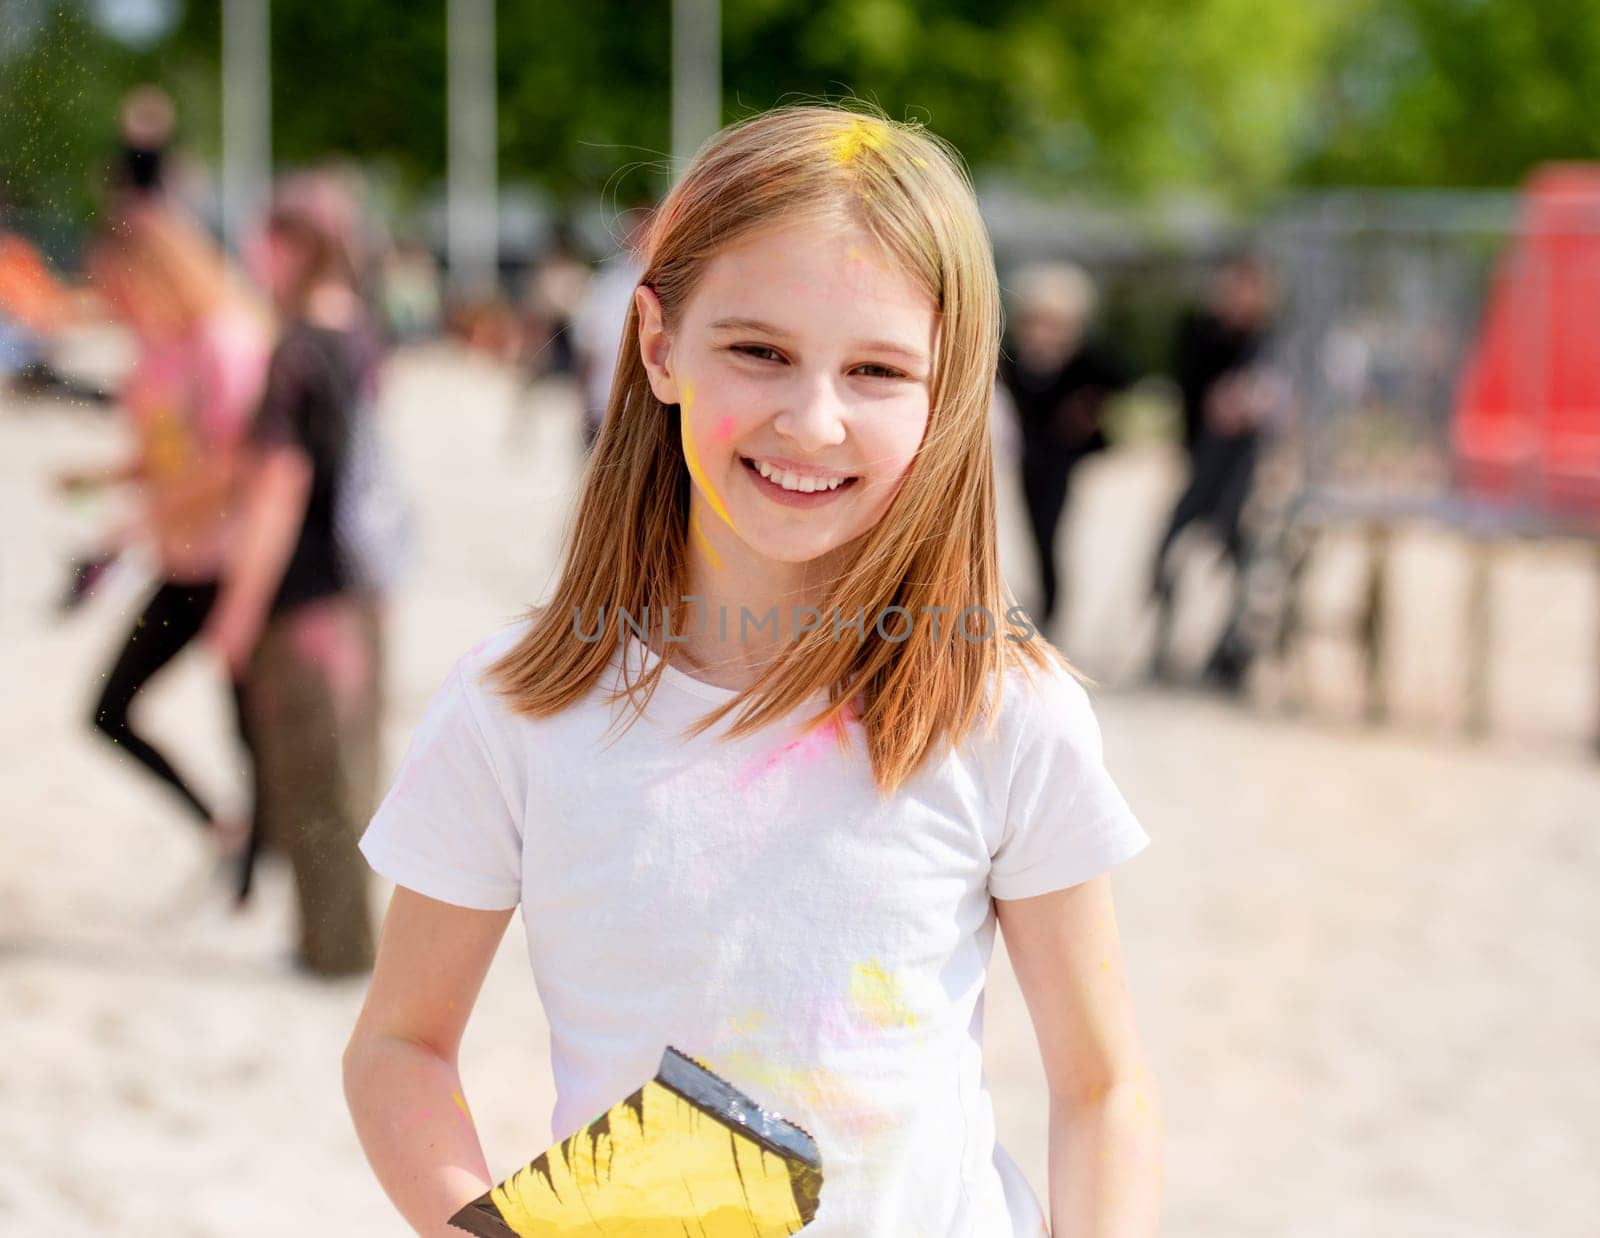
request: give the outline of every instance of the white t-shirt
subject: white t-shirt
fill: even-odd
[[[536,985],[551,1028],[555,1140],[571,1135],[652,1077],[670,1044],[815,1137],[824,1177],[819,1214],[805,1232],[818,1238],[1002,1236],[1042,1233],[1043,1209],[997,1141],[981,1059],[982,991],[996,926],[992,898],[1025,898],[1086,881],[1139,852],[1149,841],[1103,764],[1100,733],[1084,687],[1060,670],[1041,674],[1037,691],[1016,670],[1008,676],[997,727],[930,761],[887,801],[878,799],[858,722],[846,753],[827,732],[802,733],[815,705],[738,742],[722,740],[728,721],[691,740],[677,732],[735,694],[668,666],[643,718],[606,744],[613,708],[603,692],[621,670],[622,651],[591,695],[558,715],[533,720],[512,713],[482,674],[523,632],[521,624],[486,640],[459,661],[427,710],[396,779],[359,845],[375,871],[434,899],[485,910],[521,906]],[[641,643],[628,643],[634,673],[656,661]]]

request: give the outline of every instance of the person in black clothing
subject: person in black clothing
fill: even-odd
[[[340,493],[347,476],[356,418],[378,357],[377,336],[369,330],[348,257],[333,228],[303,207],[280,206],[271,213],[266,238],[268,281],[285,320],[252,434],[254,468],[243,536],[204,639],[244,686],[245,701],[259,757],[262,831],[289,856],[298,895],[300,934],[297,963],[311,973],[333,976],[370,971],[375,954],[367,867],[356,846],[375,804],[377,661],[365,612],[339,534]]]
[[[1228,626],[1206,663],[1205,678],[1230,691],[1239,688],[1249,659],[1235,624],[1242,607],[1248,549],[1241,531],[1241,518],[1253,483],[1269,389],[1258,363],[1270,328],[1271,290],[1266,270],[1250,255],[1231,258],[1215,274],[1207,307],[1187,313],[1178,326],[1173,368],[1182,397],[1184,444],[1189,454],[1190,478],[1169,520],[1153,561],[1151,592],[1159,613],[1152,674],[1160,681],[1172,678],[1169,647],[1176,596],[1171,552],[1180,534],[1194,521],[1209,523],[1235,570],[1235,599]]]
[[[1094,303],[1094,288],[1082,270],[1068,264],[1049,264],[1026,269],[1017,280],[1017,312],[1000,362],[999,376],[1016,410],[1022,443],[1021,479],[1040,577],[1039,626],[1049,625],[1059,609],[1061,592],[1056,565],[1056,536],[1074,468],[1086,457],[1106,447],[1100,419],[1106,398],[1131,383],[1133,375],[1105,350],[1085,342],[1085,328]]]

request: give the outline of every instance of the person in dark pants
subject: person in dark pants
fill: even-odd
[[[91,716],[93,727],[172,789],[183,800],[196,820],[204,825],[216,819],[213,811],[193,790],[160,751],[134,729],[130,719],[131,705],[147,683],[198,635],[217,597],[218,585],[214,581],[200,584],[162,583],[141,612],[109,671]],[[242,698],[237,686],[233,695],[235,716],[241,738],[247,734]]]
[[[1207,307],[1187,314],[1179,325],[1173,367],[1182,398],[1185,446],[1189,454],[1190,476],[1169,520],[1153,561],[1151,592],[1159,614],[1152,674],[1163,682],[1173,677],[1169,645],[1175,605],[1175,583],[1171,552],[1181,533],[1197,520],[1209,524],[1235,571],[1235,597],[1227,627],[1205,664],[1205,679],[1231,692],[1241,686],[1249,657],[1237,630],[1237,617],[1241,614],[1248,548],[1241,526],[1260,451],[1261,426],[1270,398],[1270,383],[1258,364],[1270,327],[1271,291],[1266,271],[1254,257],[1240,256],[1228,260],[1215,275]]]
[[[356,286],[348,249],[328,217],[303,200],[288,198],[273,207],[264,238],[264,274],[284,320],[250,438],[251,460],[241,535],[202,639],[242,687],[258,763],[261,840],[285,852],[291,864],[298,904],[297,967],[319,976],[344,976],[371,971],[375,954],[368,871],[356,844],[375,804],[379,655],[374,612],[358,591],[340,528],[341,496],[350,479],[356,424],[380,354]]]
[[[1069,264],[1048,264],[1025,269],[1017,279],[1016,312],[1007,346],[1001,353],[999,376],[1016,410],[1022,444],[1021,479],[1040,577],[1040,604],[1036,616],[1041,628],[1051,623],[1060,608],[1061,592],[1056,565],[1056,535],[1068,495],[1072,472],[1084,458],[1106,447],[1100,421],[1106,397],[1130,384],[1132,373],[1104,350],[1085,342],[1085,328],[1094,306],[1094,286],[1080,269]]]
[[[137,539],[153,545],[160,581],[106,672],[89,720],[94,728],[174,791],[223,854],[239,851],[246,825],[207,806],[159,749],[135,729],[129,714],[142,689],[200,632],[218,596],[219,577],[236,524],[230,515],[239,474],[240,450],[265,378],[269,339],[267,319],[234,289],[221,253],[193,222],[160,205],[142,203],[114,218],[90,246],[88,265],[92,280],[135,342],[136,361],[118,397],[138,447],[129,459],[107,468],[68,471],[57,482],[68,493],[120,483],[139,487],[138,517],[113,533],[108,555]]]

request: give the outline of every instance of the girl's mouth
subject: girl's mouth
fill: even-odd
[[[860,479],[856,477],[848,477],[831,488],[822,484],[811,490],[793,489],[786,488],[781,481],[763,475],[753,459],[741,457],[741,464],[757,490],[769,499],[787,506],[805,508],[824,505],[852,488]],[[794,474],[788,474],[791,485],[808,481]]]

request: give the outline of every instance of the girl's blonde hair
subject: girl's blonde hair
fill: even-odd
[[[265,308],[232,271],[222,249],[199,225],[173,209],[157,203],[143,203],[132,206],[108,221],[91,243],[87,260],[96,283],[109,278],[123,281],[132,296],[159,307],[164,318],[180,334],[190,334],[223,308],[232,307],[251,313],[265,327],[271,322]]]
[[[825,616],[866,616],[864,640],[840,639],[831,621],[793,639],[754,684],[692,725],[696,735],[738,709],[729,736],[749,734],[827,692],[830,704],[815,720],[825,724],[854,706],[860,714],[876,783],[884,796],[893,792],[943,743],[956,743],[997,698],[1005,669],[1068,664],[1044,638],[1006,639],[1002,615],[1014,603],[999,574],[989,417],[1000,335],[1000,304],[992,253],[970,183],[953,148],[919,126],[825,105],[783,107],[730,126],[711,138],[658,209],[649,234],[643,283],[653,287],[672,331],[711,259],[725,246],[758,230],[823,219],[862,225],[928,291],[940,312],[926,436],[888,511],[819,602]],[[534,717],[555,713],[583,697],[609,665],[624,635],[619,607],[630,616],[680,614],[686,586],[690,478],[681,446],[678,407],[660,404],[651,391],[637,342],[638,312],[630,305],[606,416],[587,469],[558,585],[516,646],[491,668],[491,678],[517,711]],[[641,711],[660,680],[664,658],[614,692]],[[968,639],[951,630],[965,607],[985,607],[994,621],[988,639]],[[899,639],[907,619],[891,611],[880,637],[873,619],[891,605],[911,612],[911,636]]]

